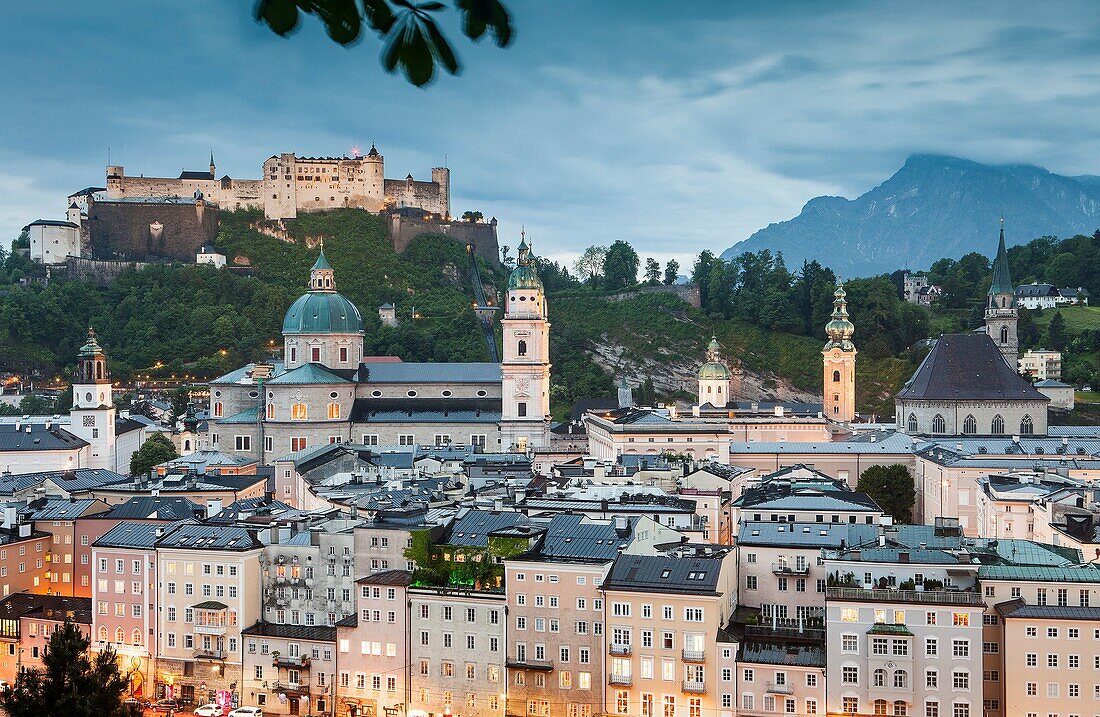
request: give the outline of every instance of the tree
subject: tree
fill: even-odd
[[[680,267],[677,261],[673,259],[667,262],[664,272],[664,285],[673,285],[678,277],[679,268]]]
[[[129,682],[119,671],[116,654],[110,645],[93,656],[88,651],[90,643],[75,623],[67,619],[53,634],[42,657],[43,667],[23,670],[16,675],[14,684],[0,689],[0,708],[10,717],[130,717],[131,711],[122,701]]]
[[[905,465],[871,465],[861,474],[857,483],[856,490],[868,495],[883,509],[884,513],[891,516],[899,523],[910,523],[911,513],[915,500],[915,492],[914,481]]]
[[[595,284],[597,278],[604,267],[605,259],[608,250],[607,248],[593,245],[586,248],[582,254],[574,263],[574,272],[591,284]]]
[[[150,436],[138,450],[133,453],[130,464],[130,472],[132,476],[144,475],[155,466],[172,459],[178,457],[178,453],[169,439],[159,432]]]
[[[661,277],[661,270],[659,262],[651,257],[646,259],[645,280],[648,285],[656,285],[660,283]]]
[[[622,240],[616,240],[608,249],[605,255],[603,268],[604,280],[608,288],[616,289],[637,284],[637,274],[639,266],[639,257],[630,244]]]
[[[501,245],[500,249],[501,255],[501,262],[506,266],[512,266],[514,262],[513,258],[509,256],[510,247],[507,245]]]
[[[1065,349],[1068,341],[1064,317],[1060,311],[1056,311],[1047,327],[1047,341],[1050,347],[1055,350],[1061,351]]]
[[[416,3],[409,0],[280,0],[259,0],[255,6],[255,18],[281,37],[288,37],[300,26],[301,15],[315,15],[323,24],[331,40],[344,46],[354,45],[366,33],[374,33],[383,43],[381,62],[386,71],[392,73],[400,69],[409,82],[419,87],[428,84],[433,78],[437,64],[452,75],[458,74],[461,66],[457,56],[436,21],[445,4],[436,1]],[[499,48],[508,47],[512,38],[511,16],[500,0],[454,0],[463,35],[474,41],[479,41],[488,33]]]
[[[463,212],[461,219],[466,222],[475,223],[482,220],[484,216],[482,212],[478,211],[468,211]]]

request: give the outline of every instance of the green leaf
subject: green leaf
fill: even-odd
[[[428,18],[423,21],[424,28],[432,48],[432,56],[439,61],[450,74],[456,74],[460,68],[458,60],[449,44],[432,19]]]
[[[384,35],[390,31],[393,26],[396,19],[388,3],[384,0],[362,0],[363,12],[368,24],[379,34]]]
[[[511,43],[512,34],[511,18],[505,6],[498,0],[455,0],[455,6],[463,17],[463,31],[466,36],[474,40],[480,39],[488,28],[492,29],[495,44],[499,47],[506,47]]]
[[[255,14],[256,20],[266,23],[273,32],[284,37],[290,33],[298,26],[299,14],[298,8],[294,0],[261,0],[256,5]]]
[[[341,45],[348,45],[358,40],[361,32],[361,16],[354,0],[313,0],[312,5],[316,13],[321,19],[330,38]]]

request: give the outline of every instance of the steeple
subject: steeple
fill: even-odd
[[[1000,232],[998,248],[993,267],[993,277],[988,294],[991,307],[995,296],[1006,295],[1014,301],[1014,288],[1010,276],[1004,233],[1004,221],[1003,216],[1000,221]]]
[[[1014,288],[1010,277],[1004,231],[1004,221],[1002,217],[997,254],[993,264],[993,273],[985,315],[985,321],[987,333],[997,346],[1008,364],[1016,371],[1018,356],[1018,336],[1017,332],[1018,310],[1014,296]]]
[[[830,321],[826,324],[825,331],[830,340],[826,344],[825,351],[835,346],[847,351],[854,350],[854,345],[851,339],[854,333],[854,324],[850,321],[847,309],[846,295],[842,281],[838,280],[836,289],[834,293],[834,308]]]
[[[336,292],[334,276],[334,270],[323,253],[323,243],[317,259],[310,272],[310,278],[309,287],[310,291],[315,291]]]
[[[87,342],[78,350],[78,358],[77,383],[84,384],[95,384],[110,383],[110,377],[107,367],[105,354],[98,342],[93,328],[89,326],[87,336]]]
[[[216,178],[216,167],[212,150],[211,149],[210,158],[210,163],[209,167],[211,178]]]
[[[834,296],[834,309],[830,320],[824,328],[829,340],[822,349],[823,361],[823,412],[827,418],[840,422],[851,422],[855,417],[855,364],[857,351],[851,339],[854,334],[855,328],[848,316],[846,294],[842,282],[838,280]]]
[[[731,372],[721,358],[721,346],[713,334],[707,348],[707,360],[700,369],[698,373],[698,402],[700,406],[708,404],[716,408],[725,408],[728,402]]]

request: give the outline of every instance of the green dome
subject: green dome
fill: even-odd
[[[698,376],[699,380],[730,380],[731,376],[729,369],[723,363],[716,361],[709,361],[701,367]]]
[[[543,285],[534,267],[529,265],[519,265],[511,272],[508,282],[508,289],[528,289],[543,290]]]
[[[282,334],[364,334],[364,325],[358,309],[344,296],[335,292],[311,291],[298,298],[286,312],[282,329]]]

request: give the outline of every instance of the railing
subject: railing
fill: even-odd
[[[193,655],[194,659],[205,659],[224,660],[226,657],[226,651],[222,649],[206,648],[199,648],[194,651]]]
[[[778,683],[768,681],[766,687],[766,691],[767,693],[788,695],[793,694],[793,687],[788,683]]]
[[[276,680],[272,684],[272,690],[276,692],[305,694],[309,692],[308,685],[304,684]]]
[[[611,643],[609,648],[610,654],[618,656],[630,656],[632,651],[632,646],[629,644]]]
[[[310,663],[310,657],[305,655],[293,656],[281,655],[277,657],[273,657],[273,666],[280,667],[297,668],[308,667]]]
[[[791,566],[789,563],[771,563],[772,572],[777,575],[793,575],[804,576],[809,573],[809,564]]]
[[[616,685],[629,686],[633,684],[633,680],[632,675],[619,675],[613,674],[609,676],[609,685]]]
[[[816,641],[824,639],[825,635],[823,627],[823,619],[807,619],[803,628],[785,625],[786,619],[778,623],[777,627],[771,627],[770,619],[762,618],[765,624],[745,626],[745,637],[753,637],[775,639],[774,638],[812,640]]]
[[[227,630],[227,625],[216,625],[204,624],[206,625],[193,624],[193,631],[197,634],[220,635],[224,635]]]
[[[684,693],[695,694],[706,694],[706,686],[704,681],[694,681],[684,680],[682,683],[682,690]]]
[[[705,662],[705,650],[694,650],[686,648],[682,650],[682,660],[688,662]]]
[[[888,603],[895,602],[900,602],[968,606],[984,606],[984,600],[978,592],[954,591],[921,591],[878,589],[867,589],[844,587],[828,587],[826,593],[826,599],[880,602]]]

